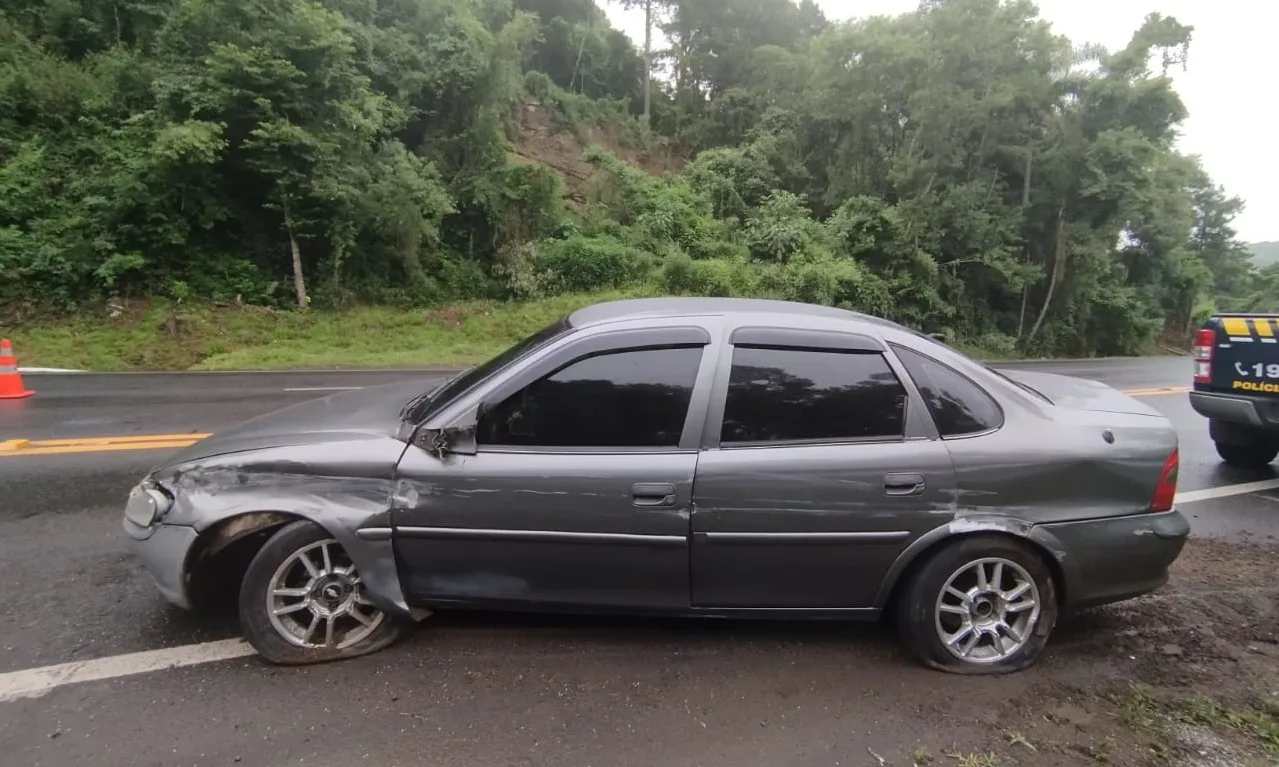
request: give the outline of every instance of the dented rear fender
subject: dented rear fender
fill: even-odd
[[[875,609],[886,609],[896,589],[913,565],[923,563],[933,551],[948,542],[973,535],[991,534],[1004,535],[1030,543],[1047,561],[1061,579],[1063,588],[1069,591],[1072,583],[1079,582],[1078,566],[1067,555],[1064,544],[1047,528],[1008,516],[988,515],[973,515],[958,517],[931,530],[918,538],[903,551],[890,567],[882,581],[874,603]]]

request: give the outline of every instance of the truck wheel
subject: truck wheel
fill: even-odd
[[[1216,450],[1224,462],[1231,466],[1250,469],[1261,469],[1269,465],[1279,454],[1279,445],[1266,445],[1262,444],[1244,445],[1215,442]]]

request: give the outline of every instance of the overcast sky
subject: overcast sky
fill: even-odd
[[[1171,72],[1189,113],[1178,145],[1183,152],[1200,155],[1209,174],[1231,194],[1245,200],[1246,208],[1234,223],[1243,241],[1279,240],[1279,143],[1279,109],[1273,105],[1279,66],[1275,54],[1265,52],[1279,26],[1279,0],[1038,0],[1041,16],[1075,42],[1095,42],[1115,50],[1125,45],[1150,11],[1162,13],[1194,27],[1186,71],[1177,68]],[[917,6],[916,0],[815,0],[830,19],[909,12]],[[643,11],[623,11],[614,0],[598,0],[616,26],[642,45]]]

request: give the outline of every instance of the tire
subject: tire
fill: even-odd
[[[323,527],[306,520],[285,525],[263,545],[252,560],[241,584],[238,603],[241,630],[252,647],[268,662],[281,665],[305,665],[361,656],[383,649],[401,636],[402,624],[367,601],[358,575],[343,549]],[[311,575],[299,557],[306,555],[319,575]],[[298,607],[279,616],[272,616],[272,607]],[[327,626],[334,626],[332,642],[325,646]],[[276,585],[292,590],[282,597],[274,594]],[[307,636],[308,627],[315,630]]]
[[[1214,442],[1218,454],[1224,462],[1233,467],[1249,469],[1261,469],[1267,467],[1279,454],[1279,445],[1273,445],[1258,444],[1246,445]]]
[[[1043,558],[1026,544],[1001,536],[980,535],[962,538],[946,544],[927,559],[906,582],[895,610],[898,631],[907,651],[920,663],[936,670],[960,674],[1008,674],[1034,665],[1056,624],[1059,609],[1055,581]],[[976,584],[976,565],[981,562],[989,582],[994,576],[995,562],[1002,562],[1002,581],[1005,594],[1016,588],[1013,577],[1032,586],[1023,594],[1005,602],[1017,608],[1034,598],[1035,606],[1003,615],[1024,640],[1020,645],[1002,647],[998,653],[990,631],[1001,614],[1000,600],[984,598],[989,592],[968,589]],[[939,634],[944,628],[959,640],[956,645],[961,651],[977,632],[979,636],[966,659],[948,649]],[[943,600],[949,609],[964,609],[970,624],[981,629],[960,634],[965,618],[954,612],[938,613]],[[945,588],[955,577],[958,590],[980,598],[963,603]],[[1012,632],[998,631],[1005,642],[1012,642]]]

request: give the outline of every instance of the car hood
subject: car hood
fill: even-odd
[[[1144,415],[1162,417],[1161,413],[1151,406],[1100,381],[1044,372],[1009,369],[999,369],[999,373],[1039,392],[1059,407],[1089,411]]]
[[[170,460],[172,465],[229,453],[348,440],[367,439],[371,436],[396,438],[401,425],[400,411],[405,403],[430,387],[419,381],[411,381],[367,387],[310,400],[261,415],[214,434],[181,451]]]

